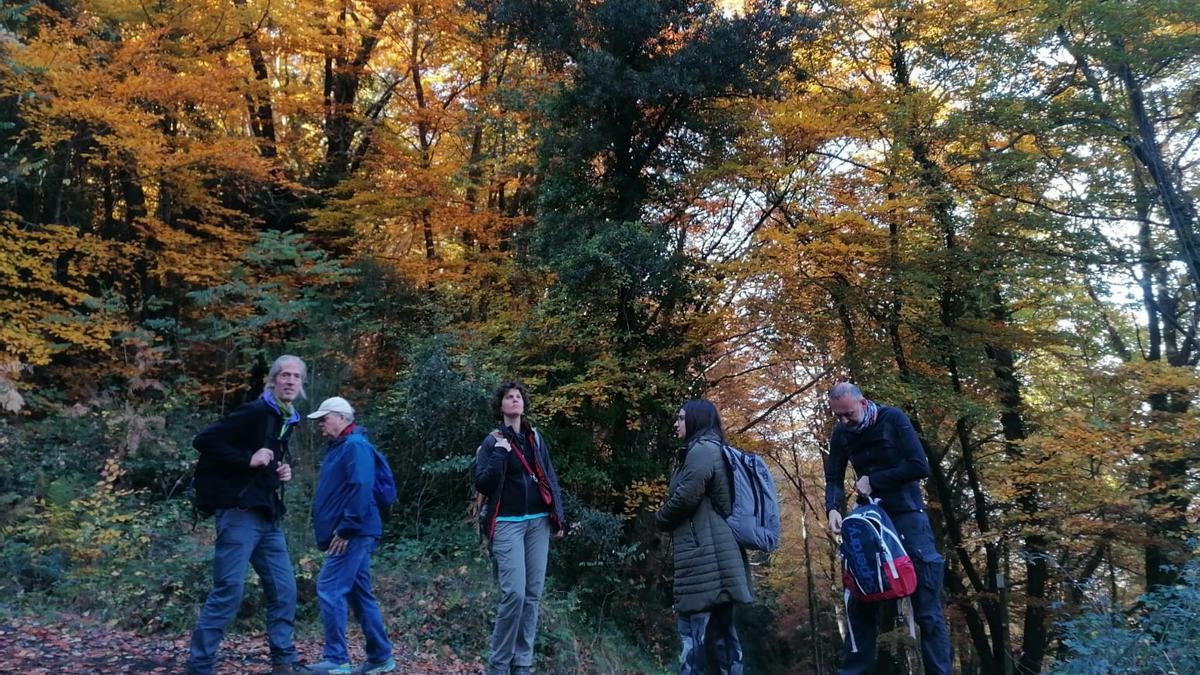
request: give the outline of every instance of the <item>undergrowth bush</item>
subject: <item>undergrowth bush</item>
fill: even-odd
[[[1106,675],[1112,673],[1135,675],[1182,675],[1200,672],[1200,559],[1193,559],[1183,569],[1180,583],[1176,586],[1160,588],[1141,597],[1130,611],[1124,612],[1109,606],[1102,606],[1078,616],[1062,624],[1064,634],[1063,641],[1070,654],[1065,660],[1052,666],[1049,671],[1063,675]]]
[[[119,625],[147,630],[182,630],[193,620],[195,597],[208,585],[207,544],[195,537],[177,536],[185,517],[182,501],[146,502],[144,492],[115,490],[96,484],[75,494],[75,485],[66,479],[53,484],[46,497],[37,501],[25,518],[0,532],[0,591],[14,602],[29,608],[63,607],[113,621]]]

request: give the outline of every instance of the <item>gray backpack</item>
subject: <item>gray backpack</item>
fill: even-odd
[[[779,503],[773,479],[764,461],[759,455],[743,452],[726,444],[722,450],[731,482],[732,512],[726,519],[740,545],[748,549],[772,552],[778,547],[781,529]]]

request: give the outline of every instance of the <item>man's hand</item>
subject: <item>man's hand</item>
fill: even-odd
[[[869,476],[865,475],[857,479],[855,486],[857,491],[864,496],[869,496],[872,491]]]
[[[256,468],[263,467],[269,465],[274,459],[274,452],[269,448],[263,447],[256,451],[252,456],[250,460],[250,468]]]
[[[831,509],[828,513],[828,522],[829,528],[832,534],[837,535],[841,533],[842,516],[839,511],[835,509]]]
[[[282,463],[277,466],[277,473],[278,477],[281,482],[289,482],[292,478],[292,471],[289,464]]]
[[[348,546],[349,540],[341,538],[340,536],[335,534],[329,546],[326,551],[327,555],[336,556],[343,554],[346,550]]]

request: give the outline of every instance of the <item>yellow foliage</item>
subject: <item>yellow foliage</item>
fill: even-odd
[[[624,504],[623,515],[626,519],[631,519],[642,513],[656,513],[668,496],[668,480],[664,478],[658,478],[647,481],[635,481],[626,488],[621,496]]]
[[[87,289],[101,271],[123,268],[122,256],[128,251],[124,245],[106,241],[65,226],[37,226],[21,224],[15,213],[0,213],[0,349],[17,361],[35,366],[47,364],[54,354],[68,349],[100,351],[106,349],[111,335],[125,327],[124,320],[112,314]],[[14,372],[10,369],[6,377],[11,378]]]

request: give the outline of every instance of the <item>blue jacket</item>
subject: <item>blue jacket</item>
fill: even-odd
[[[320,550],[326,550],[335,534],[344,539],[368,536],[379,537],[382,533],[382,521],[373,494],[375,471],[374,446],[368,441],[364,430],[353,425],[347,432],[331,443],[322,462],[312,512],[315,538]]]
[[[858,476],[869,476],[873,497],[880,498],[882,507],[891,515],[921,510],[924,506],[920,481],[930,475],[930,467],[922,445],[910,421],[903,411],[893,407],[879,406],[877,420],[871,427],[861,432],[850,431],[843,422],[836,425],[831,436],[828,458],[825,465],[826,490],[825,511],[844,509],[845,501],[845,469],[849,460]]]

